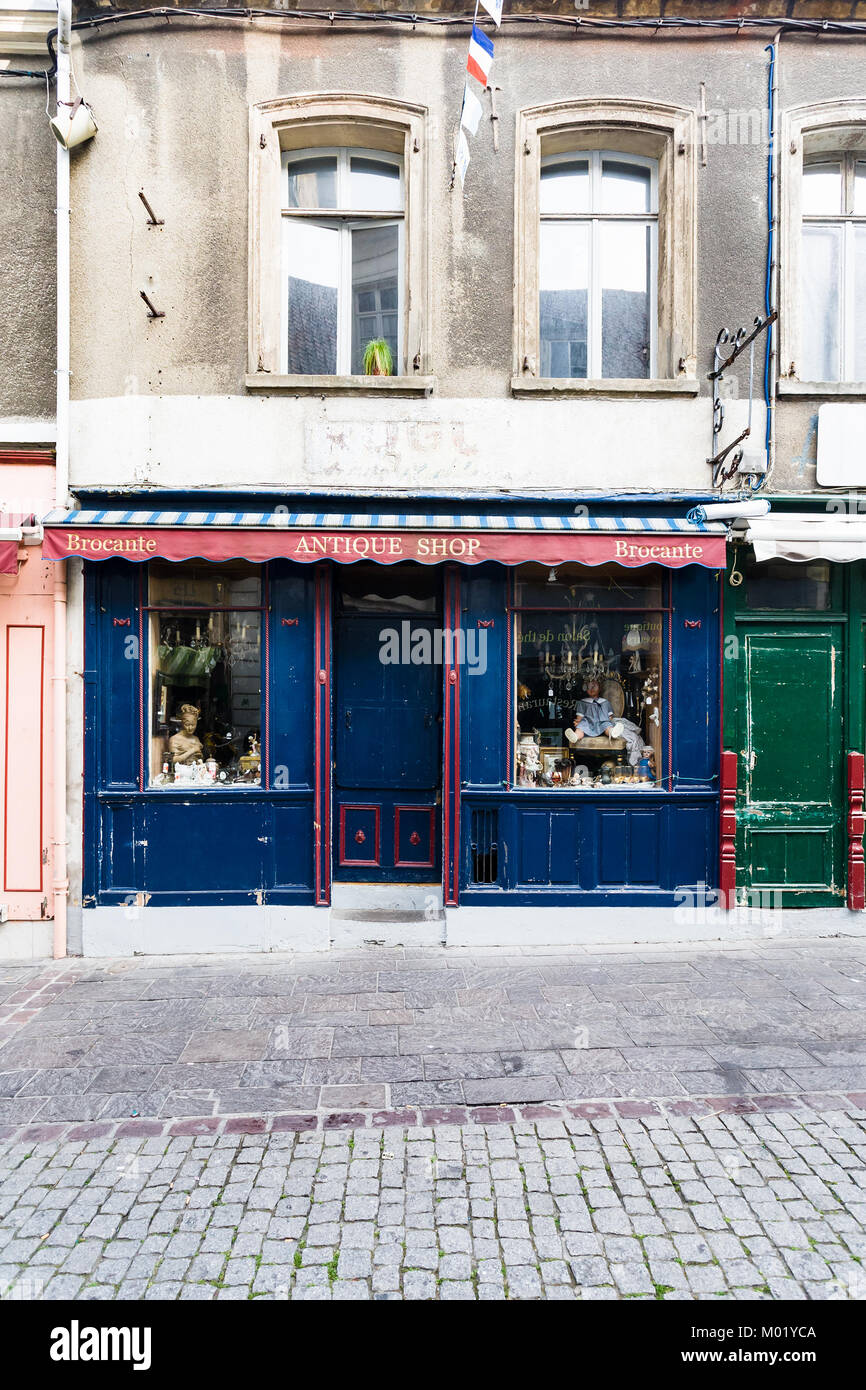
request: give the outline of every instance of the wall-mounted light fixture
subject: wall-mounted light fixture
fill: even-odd
[[[64,149],[70,149],[91,139],[98,132],[92,111],[88,104],[80,96],[72,103],[59,102],[55,116],[49,118],[50,127],[58,142]]]

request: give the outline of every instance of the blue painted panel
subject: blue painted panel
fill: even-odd
[[[720,578],[715,572],[694,565],[673,573],[673,611],[671,619],[672,668],[671,672],[673,716],[672,729],[673,773],[681,779],[681,785],[718,787],[720,735]]]
[[[268,567],[270,662],[269,714],[270,722],[270,785],[275,788],[312,787],[314,772],[313,703],[314,695],[314,575],[308,567],[279,562]]]
[[[382,631],[390,629],[429,634],[431,654],[434,622],[413,617],[410,621],[385,615],[372,618],[357,616],[340,619],[335,627],[334,648],[336,673],[335,724],[336,786],[349,787],[377,786],[383,788],[424,789],[438,787],[440,779],[441,745],[440,722],[442,665],[382,661]],[[407,652],[412,652],[412,639],[407,637]]]
[[[464,785],[484,787],[501,787],[507,774],[510,745],[506,728],[507,655],[508,615],[506,610],[508,574],[499,566],[463,572],[462,581],[463,622],[467,633],[475,634],[477,660],[477,670],[473,673],[465,667],[461,677],[461,779]],[[482,669],[482,656],[486,661],[486,669]]]
[[[461,902],[503,902],[676,904],[675,891],[681,887],[715,883],[718,800],[712,793],[620,792],[588,796],[578,792],[514,792],[499,795],[464,792]],[[472,826],[479,832],[476,811],[495,816],[495,872],[489,885],[478,881],[478,847],[473,857]],[[487,857],[480,868],[490,870]]]
[[[92,654],[97,675],[95,720],[98,752],[95,771],[99,786],[108,789],[134,788],[138,786],[140,742],[139,711],[140,654],[139,647],[139,599],[141,571],[138,565],[120,561],[85,564],[87,593],[95,614],[95,649]]]
[[[271,833],[273,849],[273,868],[271,881],[276,887],[311,888],[313,881],[313,810],[311,797],[296,804],[271,803]]]
[[[339,811],[338,846],[338,866],[379,866],[382,861],[382,809],[380,803],[360,804],[341,804]]]
[[[231,804],[221,804],[220,792],[200,798],[168,799],[160,803],[145,802],[142,806],[140,816],[142,851],[139,861],[142,885],[147,892],[217,892],[242,888],[264,888],[265,882],[266,831],[261,800],[252,797],[248,802],[232,799]]]
[[[143,890],[144,882],[136,864],[135,842],[137,837],[135,801],[131,799],[123,799],[99,804],[99,834],[100,886],[115,891],[122,891],[130,894]]]

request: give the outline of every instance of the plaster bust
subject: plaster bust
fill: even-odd
[[[180,706],[181,728],[169,741],[168,748],[172,762],[178,764],[189,764],[201,760],[203,756],[202,745],[195,732],[199,718],[199,712],[196,706],[189,704],[184,704]]]

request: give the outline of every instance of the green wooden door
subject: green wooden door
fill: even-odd
[[[838,905],[845,895],[843,836],[845,826],[843,709],[844,705],[844,633],[841,623],[741,627],[742,653],[739,696],[741,751],[738,802],[738,863],[743,867],[744,887],[772,891],[772,903],[783,906]]]

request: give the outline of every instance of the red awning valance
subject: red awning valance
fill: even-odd
[[[52,525],[46,521],[43,546],[45,559],[60,560],[76,557],[92,560],[120,558],[138,562],[159,558],[171,561],[245,559],[259,564],[280,557],[307,564],[327,560],[350,564],[369,559],[385,565],[407,560],[433,565],[450,561],[471,565],[493,560],[508,566],[533,561],[547,565],[573,562],[594,566],[612,562],[629,568],[654,564],[674,568],[695,564],[710,568],[724,568],[726,535],[692,529],[675,530],[490,530],[390,529],[247,527],[91,526]]]
[[[0,543],[0,574],[6,575],[10,574],[15,575],[18,571],[18,540],[2,539]]]

